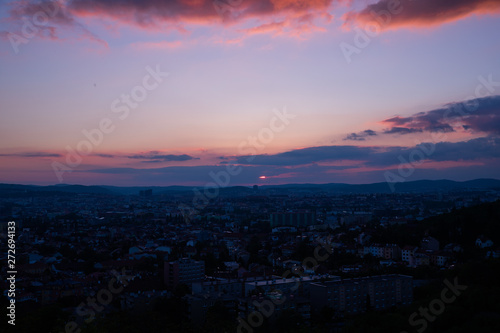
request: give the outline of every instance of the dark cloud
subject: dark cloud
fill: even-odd
[[[423,131],[432,132],[452,132],[454,131],[453,127],[446,123],[443,123],[447,120],[444,116],[444,112],[437,112],[432,111],[428,112],[420,112],[411,117],[393,117],[382,122],[395,127],[384,130],[384,134],[407,134],[425,132]]]
[[[428,158],[435,161],[466,161],[486,159],[500,158],[500,138],[496,137],[487,137],[483,138],[479,138],[460,142],[440,142],[435,144],[434,152]],[[420,144],[429,146],[429,143]],[[417,150],[421,145],[417,145]]]
[[[452,132],[460,129],[464,129],[469,131],[485,133],[489,135],[500,135],[500,96],[490,96],[466,101],[458,103],[449,103],[445,107],[425,112],[420,112],[409,117],[399,117],[399,116],[384,120],[383,123],[392,126],[384,131],[385,134],[407,134],[419,132]]]
[[[55,153],[39,152],[26,152],[24,153],[14,153],[0,154],[0,157],[16,157],[35,158],[58,158],[63,156],[63,155]]]
[[[371,153],[378,148],[369,147],[347,146],[323,146],[319,147],[312,147],[294,150],[272,155],[251,155],[234,157],[237,164],[258,165],[275,165],[290,166],[307,164],[324,161],[341,160],[362,160],[368,158]]]
[[[199,23],[199,21],[220,19],[221,15],[230,15],[234,18],[241,19],[257,16],[291,13],[307,13],[312,10],[327,10],[334,0],[293,0],[252,0],[232,1],[194,0],[177,1],[143,0],[71,0],[69,6],[73,12],[104,14],[120,18],[127,17],[144,26],[153,24],[157,21],[168,21],[172,22],[187,21],[194,21]]]
[[[446,161],[467,161],[483,159],[500,158],[500,138],[494,137],[484,137],[456,143],[448,142],[425,142],[412,147],[372,147],[350,146],[327,146],[304,148],[276,154],[272,155],[256,155],[240,156],[235,158],[235,163],[243,165],[280,166],[298,166],[324,162],[347,161],[352,161],[347,168],[358,167],[362,165],[374,167],[384,167],[394,165],[400,162],[400,156],[405,158],[416,153],[421,156],[426,160],[437,161],[441,162]]]
[[[419,132],[422,132],[422,129],[413,128],[399,127],[393,127],[389,129],[384,131],[385,134],[407,134]]]
[[[500,96],[493,96],[470,101],[461,104],[459,103],[449,106],[454,109],[453,120],[458,122],[462,122],[462,125],[468,130],[487,133],[493,135],[500,135]]]
[[[414,119],[410,117],[407,117],[405,118],[398,116],[391,118],[384,121],[385,122],[393,123],[395,125],[400,125],[398,126],[404,125],[412,121]]]
[[[483,14],[498,13],[500,9],[500,1],[496,0],[400,0],[396,2],[393,0],[381,0],[376,3],[369,5],[359,12],[351,12],[346,15],[346,23],[349,24],[353,23],[363,25],[369,23],[379,23],[381,29],[397,28],[401,26],[428,26],[437,25],[467,17],[473,14]],[[377,13],[382,13],[382,15],[377,15]],[[393,4],[400,4],[395,6]]]
[[[500,158],[500,138],[492,137],[485,137],[459,142],[424,142],[412,147],[390,147],[383,151],[372,154],[365,164],[368,166],[385,167],[397,164],[404,160],[408,160],[414,157],[418,162],[423,161],[448,162],[489,160]]]
[[[346,140],[359,141],[365,141],[367,137],[374,136],[378,135],[377,134],[375,131],[371,130],[367,130],[357,133],[352,133],[346,136],[343,140],[348,141]]]
[[[92,154],[95,156],[105,158],[114,158],[115,156],[116,155],[109,154],[99,153],[95,153],[97,154]]]
[[[240,156],[236,158],[235,162],[239,164],[248,165],[262,165],[285,166],[298,166],[324,162],[347,161],[352,161],[351,165],[346,168],[358,167],[360,161],[367,164],[374,165],[379,165],[384,163],[390,165],[397,162],[397,155],[407,148],[395,147],[372,147],[350,146],[322,146],[320,147],[314,147],[299,149],[272,155],[256,155]],[[371,161],[377,161],[375,164]]]
[[[199,159],[186,154],[179,155],[169,154],[162,154],[157,151],[151,151],[151,152],[144,154],[138,154],[126,156],[127,157],[131,159],[133,159],[150,160],[147,162],[156,162],[177,161],[186,161],[195,159]]]
[[[417,160],[415,168],[419,170],[405,180],[426,179],[447,179],[466,180],[481,177],[499,178],[500,162],[500,138],[490,137],[454,143],[448,142],[422,143],[413,147],[391,147],[379,148],[350,146],[312,147],[274,155],[258,155],[250,162],[246,161],[246,165],[238,165],[239,171],[236,176],[228,176],[226,165],[199,166],[182,166],[155,168],[111,168],[76,171],[112,175],[126,174],[138,184],[193,184],[200,185],[213,183],[218,179],[229,185],[258,183],[260,176],[264,175],[271,183],[307,183],[345,182],[354,183],[366,183],[380,181],[385,181],[384,174],[385,170],[391,170],[397,174],[400,165],[412,159]],[[353,158],[352,165],[334,166],[322,165],[310,161],[315,157],[317,162]],[[428,168],[418,168],[423,161],[446,162],[459,162],[448,167]],[[363,162],[359,163],[360,158]]]

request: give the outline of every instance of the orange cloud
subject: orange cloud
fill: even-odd
[[[267,34],[278,35],[284,35],[301,39],[304,34],[320,31],[324,32],[326,29],[316,26],[314,21],[317,17],[313,14],[309,13],[299,14],[291,15],[280,20],[262,24],[251,28],[239,30],[247,35]],[[329,13],[322,16],[326,21],[330,21],[332,16]]]
[[[382,30],[403,27],[424,27],[438,25],[448,22],[459,20],[475,14],[496,14],[500,12],[500,1],[496,0],[388,0],[380,0],[379,2],[370,5],[358,12],[350,12],[344,16],[345,22],[344,26],[357,25],[364,25],[370,23],[378,24]]]
[[[271,33],[277,33],[281,32],[286,25],[287,24],[284,21],[280,22],[273,22],[260,25],[252,28],[241,30],[250,35],[258,34]]]
[[[261,18],[267,15],[284,15],[302,14],[313,11],[326,12],[334,0],[317,0],[313,1],[297,0],[208,0],[159,1],[155,0],[131,0],[127,1],[107,0],[71,0],[68,6],[75,15],[87,16],[92,15],[99,16],[104,15],[109,16],[143,26],[150,26],[158,24],[179,22],[194,23],[212,23],[226,19],[236,21],[252,18]]]
[[[182,30],[184,25],[207,25],[220,24],[231,25],[244,22],[252,24],[247,30],[239,30],[250,34],[259,33],[272,33],[281,32],[286,25],[288,35],[293,29],[295,34],[303,32],[318,31],[314,21],[318,19],[328,23],[333,18],[328,12],[333,4],[344,0],[187,0],[170,1],[148,0],[68,0],[60,4],[57,15],[52,19],[52,25],[67,28],[69,26],[85,28],[78,20],[92,18],[110,21],[115,23],[131,25],[147,29],[161,30],[170,29]],[[26,15],[31,16],[42,8],[37,0],[26,0],[18,3],[14,2],[10,11],[11,17],[15,19]],[[57,32],[51,31],[52,36]]]

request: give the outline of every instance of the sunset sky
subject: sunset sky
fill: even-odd
[[[224,185],[254,185],[294,183],[365,183],[427,179],[469,180],[479,178],[500,178],[500,0],[312,0],[81,0],[39,1],[1,1],[0,12],[0,183],[112,185],[127,186],[205,185],[229,170],[239,170],[224,178]]]

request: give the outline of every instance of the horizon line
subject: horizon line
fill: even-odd
[[[71,184],[61,183],[42,185],[19,183],[8,183],[0,182],[0,185],[8,185],[31,186],[41,187],[58,186],[73,186],[96,187],[116,187],[120,188],[135,187],[180,187],[195,188],[208,186],[207,184],[201,185],[125,185],[116,185],[94,184],[89,185],[79,184]],[[338,183],[334,182],[328,183],[298,183],[296,182],[280,184],[258,184],[246,185],[240,184],[221,186],[216,184],[218,188],[245,187],[251,188],[254,186],[264,187],[265,186],[278,186],[301,185],[315,185],[319,186],[324,185],[344,185],[355,186],[372,185],[388,183],[384,181],[379,182],[367,183]],[[489,180],[500,181],[500,178],[472,178],[474,179],[464,180],[440,179],[426,179],[412,180],[401,182],[395,182],[399,184],[421,182],[426,181],[433,182],[446,181],[458,183],[463,183],[482,180]]]

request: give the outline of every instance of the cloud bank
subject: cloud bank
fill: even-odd
[[[319,31],[326,31],[325,26],[331,23],[333,19],[332,9],[342,6],[347,6],[347,12],[341,19],[344,26],[378,23],[381,29],[396,29],[402,27],[420,27],[435,26],[466,18],[472,15],[498,14],[500,10],[500,1],[493,0],[381,0],[360,10],[353,10],[366,2],[357,0],[181,0],[70,0],[63,1],[35,0],[9,1],[10,16],[7,20],[11,22],[20,22],[23,17],[31,17],[41,11],[48,12],[47,8],[57,13],[50,17],[50,23],[43,28],[44,37],[54,40],[64,39],[63,35],[72,29],[80,39],[85,38],[108,45],[81,22],[91,19],[96,19],[106,22],[105,26],[116,28],[128,25],[158,32],[176,30],[184,33],[190,29],[186,26],[213,26],[241,24],[245,23],[245,27],[237,30],[242,35],[246,36],[258,34],[297,36]],[[162,47],[179,46],[175,44],[157,44]],[[160,42],[152,42],[149,47]]]
[[[456,103],[450,103],[441,108],[415,114],[408,117],[402,117],[398,116],[381,121],[383,125],[391,126],[383,132],[386,134],[408,134],[422,132],[453,132],[461,130],[465,130],[477,133],[483,133],[489,135],[500,135],[500,95],[487,97]]]

